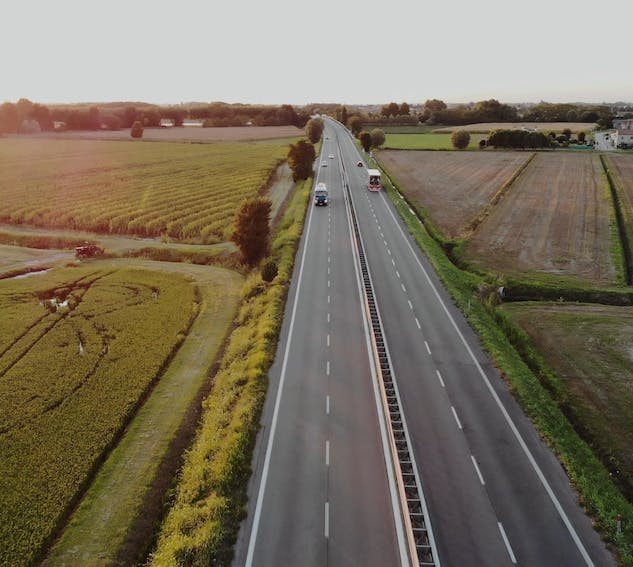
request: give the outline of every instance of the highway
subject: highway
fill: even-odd
[[[344,192],[346,183],[354,207],[412,451],[428,509],[428,519],[435,540],[435,564],[447,566],[496,565],[615,565],[580,506],[561,466],[523,414],[464,319],[405,230],[384,193],[366,191],[366,168],[355,166],[360,157],[349,134],[337,123],[326,119],[325,139],[317,181],[326,181],[333,197],[329,207],[310,208],[288,300],[277,358],[269,376],[271,380],[253,463],[248,512],[236,545],[235,565],[408,565],[396,485],[372,356]]]

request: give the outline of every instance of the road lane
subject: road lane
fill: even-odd
[[[512,564],[513,560],[526,565],[609,565],[614,563],[578,505],[563,470],[509,394],[505,385],[479,346],[476,338],[437,280],[424,257],[411,242],[382,193],[369,193],[365,188],[365,169],[352,166],[359,158],[351,140],[341,135],[342,151],[349,165],[348,174],[378,301],[418,465],[427,499],[443,565],[483,564],[488,565]],[[446,312],[458,323],[452,324]],[[457,425],[456,412],[462,428]]]
[[[271,382],[262,420],[263,429],[256,448],[247,519],[241,529],[236,547],[235,565],[399,565],[401,552],[396,530],[389,483],[383,450],[358,284],[337,160],[328,160],[328,166],[319,168],[317,181],[327,182],[331,196],[331,206],[315,208],[311,205],[297,262],[299,270],[290,292],[277,358],[270,373]],[[324,144],[323,156],[337,151],[335,144]]]

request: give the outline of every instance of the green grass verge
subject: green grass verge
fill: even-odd
[[[419,133],[412,134],[406,133],[387,133],[383,149],[427,150],[455,150],[451,141],[451,134]],[[482,134],[472,134],[467,150],[479,150],[479,141],[488,137]]]
[[[546,381],[546,387],[523,359],[509,337],[520,334],[518,329],[494,307],[494,292],[488,296],[488,300],[479,300],[477,292],[482,281],[481,277],[461,270],[450,261],[439,244],[430,236],[417,216],[410,213],[407,203],[386,178],[384,185],[394,204],[418,244],[427,255],[439,276],[480,337],[483,345],[505,377],[513,394],[562,462],[572,482],[578,491],[583,505],[594,519],[597,528],[606,540],[616,547],[622,565],[633,566],[633,507],[616,488],[608,472],[589,446],[576,432],[549,392],[554,382]],[[622,522],[621,532],[617,527],[619,518]]]
[[[268,383],[267,373],[274,357],[296,250],[301,236],[311,183],[308,179],[296,187],[272,244],[271,259],[277,262],[280,271],[271,284],[263,282],[259,273],[253,273],[247,278],[242,293],[243,301],[212,389],[204,404],[203,416],[195,442],[186,457],[173,502],[159,535],[157,548],[149,560],[152,566],[195,565],[230,565],[232,549],[244,512],[247,499],[246,490],[250,474],[250,463]]]
[[[33,235],[17,234],[4,231],[0,231],[0,244],[5,244],[30,248],[43,249],[73,249],[78,246],[86,244],[96,244],[96,241],[87,241],[83,239],[41,235]]]

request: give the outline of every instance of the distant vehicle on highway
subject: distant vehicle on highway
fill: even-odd
[[[367,186],[369,191],[378,191],[382,189],[381,180],[381,174],[379,170],[375,169],[367,169],[368,178],[368,182]]]
[[[322,161],[321,164],[322,167],[327,167],[328,164],[327,161]]]
[[[363,167],[363,163],[362,161],[358,161],[357,164],[358,167]]]
[[[334,159],[335,155],[334,157],[334,154],[329,154],[329,159]]]
[[[327,206],[329,202],[329,197],[327,187],[325,183],[321,182],[316,185],[314,196],[314,206]]]

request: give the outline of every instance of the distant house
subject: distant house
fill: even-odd
[[[633,130],[633,119],[629,118],[614,118],[612,122],[613,124],[613,128],[617,130]]]
[[[615,131],[613,139],[615,147],[625,149],[633,148],[633,128],[631,129],[619,129]]]
[[[166,118],[162,118],[161,117],[159,126],[162,128],[173,127],[175,123],[173,119]]]

